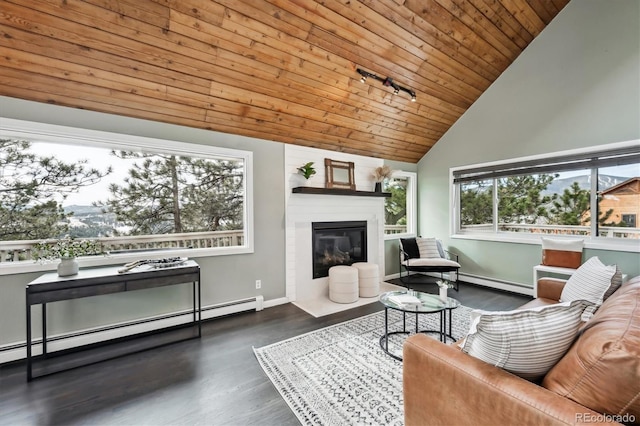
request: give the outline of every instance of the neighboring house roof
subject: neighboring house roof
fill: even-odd
[[[623,192],[627,193],[631,193],[640,194],[640,177],[634,177],[629,179],[607,189],[599,192],[600,194],[605,195],[619,193]]]

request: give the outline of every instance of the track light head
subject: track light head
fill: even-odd
[[[374,74],[368,72],[357,67],[357,72],[361,75],[360,82],[365,83],[368,77],[372,77],[371,78],[381,82],[384,86],[391,87],[394,89],[392,93],[395,95],[399,94],[400,91],[404,91],[411,96],[411,102],[416,102],[416,95],[414,91],[410,89],[400,86],[395,83],[391,77],[381,78]]]

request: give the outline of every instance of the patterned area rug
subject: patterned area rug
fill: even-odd
[[[403,425],[402,363],[385,354],[380,347],[379,340],[384,330],[384,312],[382,311],[259,348],[254,348],[255,355],[267,375],[303,425]],[[452,333],[457,339],[468,332],[470,307],[461,306],[453,311]],[[419,329],[439,329],[440,314],[424,314],[419,316]],[[389,310],[389,331],[402,330],[402,316],[398,311]],[[401,334],[390,340],[390,351],[401,355],[401,345],[406,337]],[[407,330],[415,330],[414,315],[407,315]],[[438,336],[429,334],[433,339]]]

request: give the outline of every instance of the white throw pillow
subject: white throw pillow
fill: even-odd
[[[437,242],[435,238],[416,238],[416,243],[417,243],[421,259],[422,258],[441,258],[440,253],[438,247]]]
[[[592,257],[573,273],[567,281],[562,291],[560,301],[563,302],[568,302],[576,300],[587,300],[597,306],[601,305],[606,298],[622,284],[622,276],[616,265],[605,266],[597,257]]]
[[[581,319],[582,313],[591,303],[581,300],[577,301],[544,306],[531,309],[498,312],[480,311],[476,310],[472,312],[470,330],[462,345],[462,351],[495,366],[502,368],[528,380],[539,380],[548,372],[567,351],[573,342],[582,323]]]

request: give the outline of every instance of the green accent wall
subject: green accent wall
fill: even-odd
[[[568,4],[549,25],[418,163],[418,181],[419,231],[422,235],[442,238],[447,246],[459,253],[463,273],[532,286],[532,267],[541,261],[541,247],[536,245],[451,238],[449,168],[454,167],[640,139],[640,2],[633,0],[609,2],[597,0],[574,0]],[[631,277],[640,274],[640,257],[639,253],[586,249],[584,259],[597,255],[605,264],[615,263]]]

